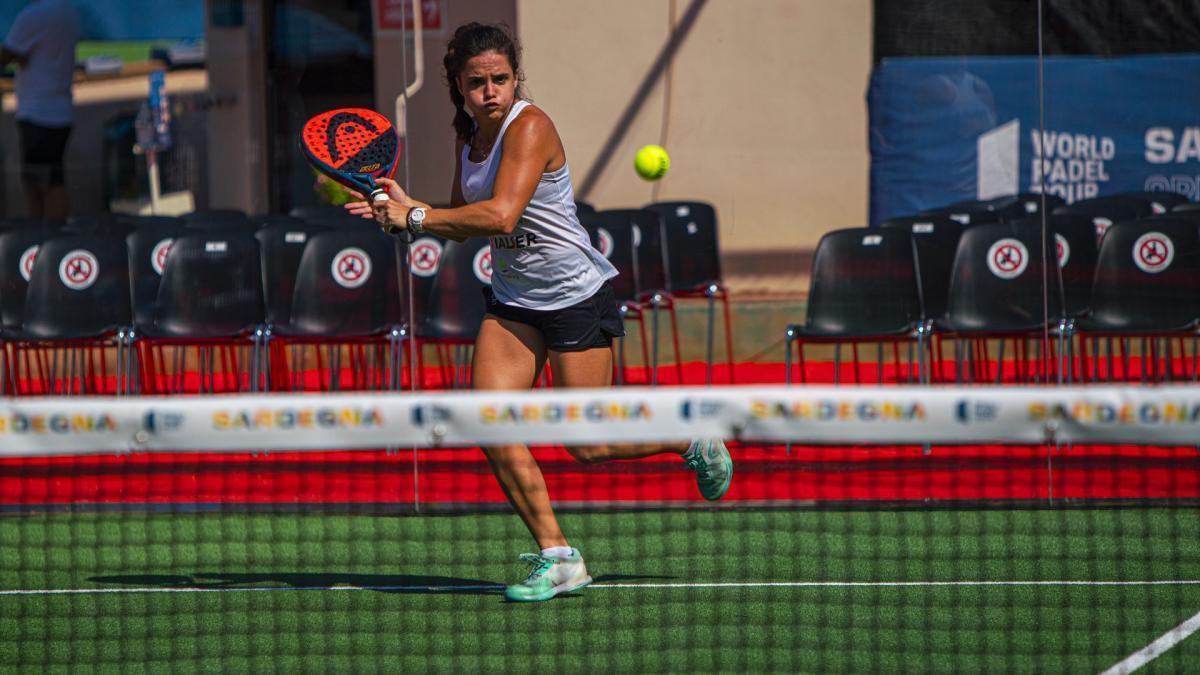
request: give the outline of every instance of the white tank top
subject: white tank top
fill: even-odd
[[[542,174],[530,201],[511,234],[490,237],[493,294],[502,303],[540,310],[552,310],[571,306],[593,295],[607,279],[617,275],[617,270],[592,245],[587,233],[578,220],[568,166],[564,164],[559,170]],[[461,190],[468,204],[489,199],[493,196],[494,184],[503,149],[503,139],[508,126],[530,103],[522,100],[514,103],[499,132],[490,155],[481,163],[469,160],[470,144],[464,144],[461,159]]]

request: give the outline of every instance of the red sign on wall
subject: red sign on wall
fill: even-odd
[[[409,31],[413,29],[413,0],[376,0],[377,20],[378,31],[397,31],[402,30]],[[422,27],[425,31],[440,31],[444,28],[445,0],[420,0]]]

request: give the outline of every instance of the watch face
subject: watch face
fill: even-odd
[[[411,212],[409,217],[411,221],[415,224],[421,224],[425,217],[426,213],[424,209],[419,207],[415,207]]]

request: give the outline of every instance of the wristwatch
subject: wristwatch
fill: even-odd
[[[426,217],[426,210],[421,207],[413,207],[408,212],[406,219],[407,226],[410,231],[415,234],[421,234],[424,230],[423,224]]]

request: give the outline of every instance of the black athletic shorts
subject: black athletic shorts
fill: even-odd
[[[64,184],[63,159],[71,127],[45,127],[22,120],[18,121],[19,137],[23,179],[44,186],[60,186]]]
[[[606,280],[602,286],[590,297],[574,305],[554,310],[536,310],[505,304],[496,299],[490,286],[483,288],[487,313],[497,317],[533,326],[542,333],[546,348],[560,352],[581,351],[593,348],[611,346],[613,338],[625,336],[624,325],[616,304],[610,281]]]

